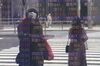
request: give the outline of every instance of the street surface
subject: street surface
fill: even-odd
[[[68,38],[67,40],[68,36],[67,38],[68,34],[68,31],[56,31],[52,30],[54,31],[48,31],[43,33],[46,34],[46,38],[47,38],[50,45],[51,46],[55,57],[54,60],[49,61],[45,61],[45,62],[44,66],[56,66],[54,65],[59,66],[69,66],[67,65],[68,61],[68,53],[65,53],[65,48]],[[19,65],[15,63],[15,58],[18,52],[18,47],[19,49],[18,44],[19,46],[19,41],[17,37],[18,36],[1,36],[0,39],[0,66],[17,66]],[[96,32],[92,31],[87,31],[87,34],[89,38],[87,42],[88,50],[85,51],[87,51],[86,53],[88,66],[100,66],[100,50],[99,52],[100,48],[100,31],[94,31]],[[9,31],[8,33],[10,34]]]

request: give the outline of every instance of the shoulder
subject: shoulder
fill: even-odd
[[[19,22],[18,27],[20,27],[24,26],[27,22],[27,20],[25,19],[23,19]]]
[[[77,30],[74,28],[70,28],[69,31],[71,32]]]

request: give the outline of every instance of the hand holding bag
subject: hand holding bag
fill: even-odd
[[[65,48],[65,49],[66,54],[69,50],[69,37],[67,43],[67,44]]]
[[[68,44],[67,46],[66,44],[66,54],[68,52],[69,48]]]
[[[19,62],[19,58],[20,60],[19,56],[19,52],[17,56],[16,55],[16,60],[15,58],[17,65]]]
[[[17,55],[15,60],[17,64],[21,63],[22,62],[21,59],[22,58],[21,55],[20,51]]]

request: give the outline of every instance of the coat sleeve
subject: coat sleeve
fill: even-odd
[[[43,35],[43,30],[41,25],[33,25],[32,28],[32,34],[31,32],[32,37],[32,41],[35,42],[37,41],[35,40],[41,41],[42,40],[44,36]]]
[[[26,21],[28,20],[24,19],[25,20],[22,20],[21,24],[20,22],[17,28],[18,36],[19,39],[28,38],[30,38],[30,23]]]
[[[83,28],[82,33],[82,34],[81,38],[84,42],[88,40],[88,37],[85,30]]]
[[[22,33],[20,27],[20,23],[17,27],[18,38],[21,39]]]
[[[69,31],[68,36],[69,39],[73,39],[74,37],[72,33],[72,27]]]

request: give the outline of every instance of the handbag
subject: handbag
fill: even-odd
[[[67,44],[65,48],[65,49],[66,54],[69,50],[69,37],[67,43]]]
[[[17,55],[15,60],[17,64],[21,63],[21,59],[20,54],[21,56],[20,51]]]
[[[68,44],[67,46],[66,44],[66,54],[68,52],[69,48]]]
[[[44,43],[45,45],[45,49],[43,53],[44,60],[53,60],[54,59],[54,55],[50,46],[47,41],[48,40],[43,41],[46,43]]]

